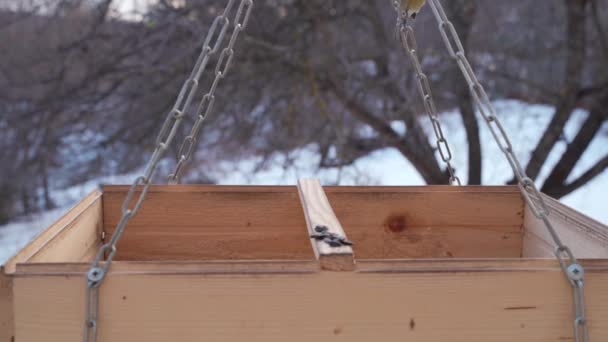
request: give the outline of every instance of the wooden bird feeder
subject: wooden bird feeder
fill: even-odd
[[[410,187],[322,187],[317,180],[303,180],[295,187],[197,186],[149,186],[154,171],[174,137],[197,92],[200,77],[212,56],[218,60],[209,90],[202,96],[193,127],[181,146],[172,181],[179,181],[179,172],[191,156],[202,122],[213,107],[216,88],[230,68],[238,34],[246,28],[253,0],[229,1],[213,21],[194,67],[162,127],[144,174],[131,186],[108,186],[92,193],[20,251],[0,269],[0,342],[70,342],[75,341],[126,342],[405,342],[562,342],[575,340],[574,325],[583,342],[587,326],[591,342],[608,342],[608,228],[549,198],[544,199],[552,213],[548,219],[556,231],[553,235],[536,216],[546,219],[547,208],[528,208],[541,196],[521,166],[485,92],[474,73],[456,32],[438,0],[428,1],[449,51],[468,83],[474,101],[522,187],[462,187],[440,186]],[[429,84],[417,54],[417,43],[408,12],[395,1],[401,44],[416,69],[417,86],[436,134],[438,151],[453,182],[458,180],[450,161],[453,157],[437,116]],[[572,259],[563,270],[553,250],[558,235],[568,245],[586,272]],[[122,211],[128,227],[116,230]],[[227,39],[228,17],[233,18],[233,30]],[[142,199],[123,206],[124,198]],[[109,264],[109,272],[96,272]],[[559,257],[568,250],[563,245]]]
[[[554,255],[552,240],[524,203],[517,187],[436,186],[414,187],[323,187],[315,180],[301,180],[297,186],[152,186],[140,213],[130,223],[118,245],[118,252],[100,292],[98,340],[102,342],[138,341],[283,342],[306,341],[417,342],[453,341],[480,342],[496,341],[543,342],[572,341],[572,291]],[[94,191],[6,263],[0,275],[0,342],[81,341],[83,337],[86,273],[99,247],[113,233],[128,186],[107,186],[101,191]],[[589,333],[592,341],[608,341],[608,228],[547,197],[554,226],[586,268],[585,284]],[[353,245],[331,246],[327,239],[310,237],[324,230],[317,227],[326,227],[325,233],[352,241]]]

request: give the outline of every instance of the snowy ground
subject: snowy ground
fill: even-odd
[[[222,184],[294,184],[299,177],[318,177],[326,184],[424,185],[423,181],[409,162],[393,149],[385,149],[359,160],[352,166],[340,169],[317,170],[316,166],[319,158],[313,146],[295,152],[287,158],[278,155],[264,170],[252,172],[258,163],[255,159],[245,160],[235,163],[222,163],[213,169],[212,176]],[[0,227],[0,263],[2,263],[38,233],[67,211],[75,202],[100,184],[129,184],[138,174],[100,178],[72,188],[54,192],[53,197],[61,208],[40,214],[25,220]],[[500,118],[514,143],[517,154],[525,165],[529,157],[530,148],[536,144],[553,114],[553,109],[549,106],[524,104],[518,101],[496,101],[496,105]],[[604,172],[586,186],[561,200],[598,221],[608,223],[608,208],[605,204],[607,198],[608,182],[608,172]],[[508,164],[492,139],[490,133],[482,123],[483,159],[483,180],[485,184],[502,184],[513,177]],[[466,179],[466,138],[460,117],[457,112],[447,112],[442,117],[447,137],[452,147],[458,175],[464,182]],[[575,169],[573,177],[577,176],[608,152],[608,124],[605,124],[602,131],[582,157]],[[570,141],[588,114],[583,111],[577,111],[569,122],[565,132],[566,140]],[[545,177],[566,147],[563,141],[554,148],[540,178]],[[431,127],[429,121],[424,121],[425,128],[431,133]],[[405,133],[403,128],[395,123],[394,128]]]

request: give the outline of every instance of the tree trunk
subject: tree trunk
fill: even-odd
[[[7,224],[14,214],[14,200],[12,194],[14,194],[14,191],[11,186],[5,184],[0,186],[0,192],[4,195],[0,197],[0,225]]]
[[[22,213],[22,215],[27,215],[31,213],[31,206],[29,193],[25,187],[22,187],[21,192]]]
[[[567,122],[576,106],[578,97],[578,93],[581,87],[581,82],[585,59],[586,36],[586,17],[585,10],[588,0],[563,0],[567,9],[567,31],[566,38],[567,52],[567,61],[564,87],[561,92],[561,98],[556,107],[555,113],[549,125],[542,136],[540,141],[532,153],[530,161],[526,169],[526,173],[533,179],[536,179],[550,152],[560,137]]]
[[[42,161],[41,169],[41,173],[42,181],[44,206],[45,210],[50,210],[54,208],[55,206],[52,200],[50,195],[50,191],[48,181],[48,171],[46,165],[46,160]]]
[[[476,117],[471,95],[469,91],[469,87],[456,64],[451,63],[450,78],[454,84],[453,87],[466,132],[468,144],[468,184],[475,185],[481,184],[482,180],[482,166],[481,143],[479,133],[479,124]],[[476,1],[464,0],[454,0],[445,3],[453,24],[456,30],[460,35],[463,45],[467,49],[469,38],[474,21],[476,10]]]
[[[555,198],[560,198],[575,190],[572,186],[567,186],[566,181],[569,176],[586,149],[587,149],[597,134],[601,129],[603,124],[608,118],[608,90],[601,98],[596,101],[590,112],[589,116],[584,123],[576,136],[568,146],[566,151],[563,155],[546,180],[542,188],[543,192]]]

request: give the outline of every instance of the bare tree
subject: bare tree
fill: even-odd
[[[199,50],[201,42],[214,16],[225,6],[225,0],[162,1],[126,21],[117,14],[112,0],[42,0],[5,8],[0,13],[0,67],[0,160],[5,165],[0,172],[0,222],[25,212],[53,206],[52,190],[102,174],[125,172],[141,166],[153,147],[155,136]],[[235,160],[247,156],[260,156],[263,163],[278,153],[286,154],[305,146],[316,146],[320,155],[319,168],[345,167],[379,149],[394,148],[410,161],[427,183],[444,184],[449,180],[421,123],[422,102],[418,99],[411,67],[394,34],[395,15],[389,1],[289,0],[258,0],[248,28],[238,45],[233,69],[221,86],[213,115],[208,118],[200,140],[206,165],[222,160]],[[587,108],[590,114],[544,182],[543,191],[557,198],[573,192],[607,169],[608,155],[599,158],[597,164],[572,181],[571,172],[595,136],[602,134],[608,106],[607,35],[603,21],[608,5],[596,0],[516,1],[512,2],[453,0],[444,2],[474,64],[493,95],[554,105],[556,113],[533,152],[526,171],[536,179],[554,145],[564,143],[563,131],[575,108]],[[468,140],[468,184],[480,184],[483,167],[478,123],[466,84],[446,54],[430,11],[424,10],[416,24],[422,62],[430,78],[439,109],[459,108]],[[188,112],[181,136],[186,135],[195,108]],[[213,70],[206,71],[201,89],[208,85]],[[191,171],[203,169],[197,161],[190,164]],[[197,181],[211,181],[203,174]]]

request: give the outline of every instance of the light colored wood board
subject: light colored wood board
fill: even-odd
[[[26,262],[73,262],[90,259],[94,256],[100,246],[100,235],[102,231],[102,223],[103,211],[101,198],[97,198],[94,202],[81,212],[79,216],[67,224],[62,231],[33,254]]]
[[[552,242],[548,241],[529,230],[526,230],[523,239],[523,243],[522,256],[526,258],[546,258],[555,257],[554,250],[554,246]]]
[[[371,191],[376,192],[399,193],[397,192],[412,193],[422,193],[437,192],[441,193],[452,192],[458,193],[464,191],[470,193],[519,193],[518,186],[478,186],[470,185],[457,187],[446,185],[425,185],[421,186],[327,186],[323,189],[330,192],[341,192],[354,193],[361,192],[366,193]],[[281,193],[294,191],[295,186],[291,185],[217,185],[179,184],[177,185],[151,185],[149,192],[166,193],[219,193],[272,192]],[[130,185],[104,185],[102,189],[104,193],[126,193],[130,189]]]
[[[27,261],[34,256],[40,251],[46,248],[47,245],[57,239],[61,240],[67,235],[72,235],[71,229],[76,221],[86,212],[99,210],[96,206],[102,195],[101,191],[95,190],[83,199],[52,225],[48,228],[44,230],[14,256],[7,261],[4,265],[7,273],[14,272],[16,264]],[[80,254],[80,251],[74,249],[79,246],[71,246],[68,248],[73,250],[63,252]],[[64,235],[65,232],[69,234]]]
[[[414,187],[409,191],[403,188],[390,189],[384,188],[369,187],[367,191],[357,191],[349,192],[349,187],[324,187],[325,192],[339,220],[348,232],[351,222],[372,227],[381,226],[386,226],[391,222],[387,219],[401,218],[405,229],[409,227],[458,226],[465,226],[486,228],[497,227],[520,227],[523,220],[523,203],[521,196],[516,187],[508,187],[495,190],[490,186],[485,192],[477,187],[454,187],[446,186],[442,192],[435,188],[426,192],[424,188]]]
[[[134,275],[146,274],[165,275],[208,274],[244,274],[305,273],[316,272],[320,271],[318,261],[312,260],[280,260],[232,261],[157,261],[153,262],[141,261],[113,261],[110,270],[110,274],[117,275],[123,275],[127,274]],[[15,276],[45,275],[81,275],[88,271],[91,263],[26,263],[17,265]]]
[[[172,227],[177,230],[183,227],[197,227],[201,224],[212,226],[239,229],[245,232],[250,231],[254,228],[261,229],[267,226],[277,226],[284,225],[301,227],[305,235],[306,227],[299,200],[296,187],[290,187],[281,192],[273,191],[248,191],[238,192],[234,191],[184,192],[175,192],[149,191],[141,210],[130,222],[131,226],[151,225]],[[120,217],[120,209],[126,193],[114,192],[104,193],[104,227],[107,232],[113,231]]]
[[[301,227],[305,232],[298,231],[295,227],[283,227],[289,232],[282,232],[281,226],[267,227],[261,231],[250,230],[245,232],[239,229],[231,229],[227,227],[208,226],[192,227],[182,227],[181,231],[167,231],[167,227],[130,225],[118,244],[118,260],[156,261],[161,260],[241,260],[274,259],[314,259],[314,255],[308,242],[305,227]]]
[[[110,269],[110,274],[117,275],[185,275],[226,274],[269,274],[306,273],[317,272],[321,270],[316,260],[269,260],[243,261],[227,260],[223,261],[114,261]],[[355,272],[414,273],[422,272],[431,273],[448,272],[452,273],[461,272],[530,271],[561,271],[560,265],[555,258],[531,259],[450,259],[367,259],[359,261]],[[54,276],[83,275],[90,267],[90,263],[28,263],[18,264],[16,270],[12,275],[16,277],[41,275]],[[603,271],[608,271],[608,259],[580,259],[581,264],[590,272]]]
[[[396,273],[323,272],[299,275],[168,275],[109,275],[100,293],[100,309],[99,332],[100,342],[141,341],[200,341],[201,337],[208,341],[229,342],[246,340],[251,342],[346,341],[351,342],[377,340],[392,342],[412,340],[423,342],[451,341],[456,342],[535,342],[566,341],[572,339],[572,307],[571,290],[559,270],[530,272]],[[57,341],[77,341],[81,339],[84,308],[84,289],[82,276],[20,276],[15,278],[16,330],[20,342]],[[608,272],[589,272],[586,284],[587,310],[592,341],[608,341]]]
[[[483,257],[519,257],[521,253],[521,233],[523,203],[516,187],[464,187],[430,186],[426,187],[325,187],[331,204],[349,237],[357,243],[358,258],[397,258],[426,256]],[[129,248],[119,248],[119,259],[161,260],[165,255],[172,259],[231,258],[237,259],[266,258],[284,258],[285,254],[275,254],[276,250],[266,254],[264,249],[249,250],[246,245],[255,244],[255,238],[243,245],[239,237],[244,231],[260,237],[259,244],[265,243],[263,236],[272,236],[272,229],[277,234],[294,234],[275,239],[275,246],[299,259],[308,254],[308,247],[300,243],[295,246],[290,246],[307,234],[295,187],[192,186],[155,186],[150,189],[150,199],[145,203],[139,216],[129,226],[121,244]],[[111,232],[118,219],[119,207],[128,188],[123,186],[104,187],[105,229]],[[230,248],[204,246],[204,250],[196,245],[202,241],[231,243],[230,237],[223,238],[218,231],[213,231],[214,226],[229,234],[234,240]],[[480,230],[492,232],[482,238],[495,242],[490,244],[462,238],[466,235],[481,236]],[[409,243],[399,250],[390,247],[401,238]],[[403,231],[399,231],[399,219],[405,222]],[[439,231],[428,227],[443,227],[451,230]],[[211,228],[208,235],[199,222]],[[282,238],[288,238],[290,243],[281,243]],[[416,240],[422,247],[412,247]],[[402,253],[412,250],[412,255]]]
[[[348,239],[339,221],[335,215],[319,181],[316,179],[300,179],[298,182],[298,190],[307,225],[309,235],[318,234],[315,230],[316,226],[327,227],[328,232]],[[350,246],[333,247],[325,242],[311,238],[311,245],[316,256],[320,263],[322,269],[339,271],[354,270],[353,248]]]
[[[328,186],[324,187],[326,192],[339,193],[339,192],[356,193],[360,192],[367,193],[371,192],[390,193],[464,193],[498,193],[511,194],[518,193],[518,189],[517,186],[506,185],[496,186],[491,185],[489,186],[484,185],[482,186],[471,185],[461,186],[439,185],[424,185],[420,186]]]
[[[491,229],[464,227],[415,227],[399,232],[395,232],[388,230],[375,229],[364,226],[347,226],[348,235],[356,245],[357,260],[386,258],[387,259],[418,258],[510,258],[519,257],[521,252],[522,236],[521,231],[512,231],[513,227],[495,227]]]
[[[423,186],[327,186],[323,188],[328,192],[365,193],[371,192],[390,193],[425,193],[434,192],[443,193],[450,192],[459,193],[463,192],[472,193],[506,193],[510,194],[519,193],[518,186],[465,186],[457,187],[445,185],[425,185]],[[295,191],[295,186],[273,186],[263,185],[261,186],[239,185],[153,185],[149,188],[149,192],[166,193],[239,193],[274,192],[279,193]],[[129,189],[131,185],[103,185],[103,193],[126,193]]]
[[[478,187],[442,187],[445,191],[432,187],[432,191],[416,188],[407,191],[400,189],[381,188],[377,190],[373,186],[367,191],[347,192],[346,189],[326,187],[325,190],[333,209],[348,235],[355,244],[356,259],[438,257],[477,258],[519,257],[521,253],[522,239],[523,202],[516,188],[508,187],[490,188],[484,191]]]
[[[387,260],[383,259],[373,260],[372,259],[360,260],[357,265],[357,272],[390,273],[408,273],[424,272],[428,273],[433,272],[437,273],[446,272],[451,273],[466,272],[494,272],[498,271],[502,272],[513,271],[527,272],[544,271],[562,271],[558,261],[554,258],[514,259],[399,259]],[[587,272],[608,272],[608,259],[579,259],[580,263],[584,266]]]
[[[543,196],[546,202],[549,207],[550,211],[549,219],[563,243],[570,247],[572,251],[577,258],[608,258],[608,227],[572,209],[556,200],[544,195]],[[529,207],[526,205],[524,217],[524,226],[525,231],[524,235],[523,252],[524,257],[554,257],[555,244],[543,222],[535,217]]]
[[[14,311],[13,307],[12,282],[13,278],[5,273],[4,267],[0,266],[0,342],[14,342],[14,321],[13,317]]]
[[[315,259],[308,240],[306,224],[295,187],[276,189],[253,191],[230,191],[231,187],[226,187],[224,192],[217,188],[203,187],[209,192],[193,191],[159,191],[163,187],[157,188],[153,187],[137,216],[130,221],[123,236],[118,245],[117,260],[190,260],[215,259]],[[114,191],[104,193],[104,227],[108,234],[112,234],[120,216],[120,209],[125,193]]]
[[[238,194],[245,193],[273,192],[276,193],[290,193],[296,191],[296,186],[272,186],[264,185],[260,186],[256,185],[205,185],[195,184],[159,185],[155,184],[150,186],[149,193],[234,193]],[[103,190],[104,194],[112,194],[110,193],[124,194],[128,192],[130,188],[130,185],[104,185]]]

